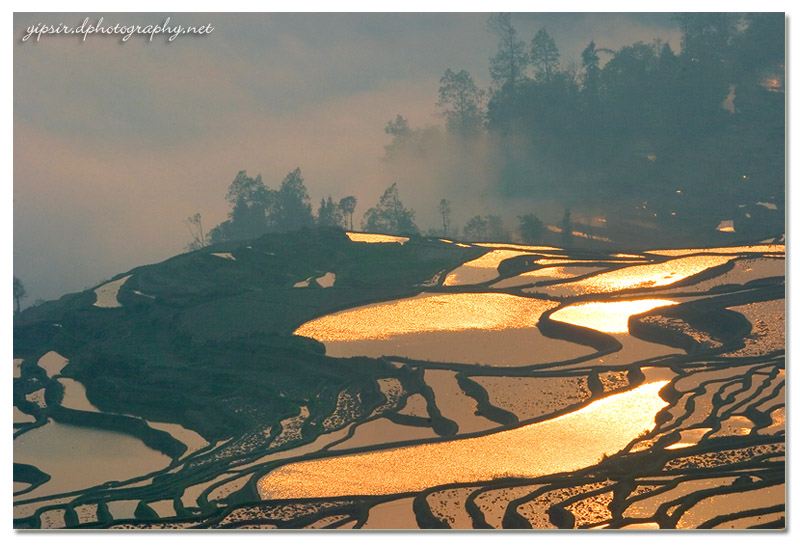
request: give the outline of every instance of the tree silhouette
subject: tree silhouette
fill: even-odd
[[[720,60],[728,56],[729,46],[737,31],[741,18],[740,14],[732,13],[686,13],[676,16],[682,32],[681,45],[681,54],[702,63],[714,60]]]
[[[395,119],[388,122],[384,130],[386,134],[390,135],[397,139],[404,139],[410,137],[411,131],[407,118],[406,120],[402,115],[398,114]]]
[[[275,228],[282,232],[295,230],[304,227],[310,227],[314,223],[309,195],[304,184],[304,179],[299,167],[285,176],[279,189],[276,193],[275,204],[273,215]]]
[[[463,230],[464,237],[466,240],[478,242],[486,241],[488,238],[488,221],[479,215],[476,215],[468,220]]]
[[[448,228],[450,224],[450,217],[451,211],[450,202],[445,199],[441,199],[438,209],[442,217],[443,235],[446,237],[448,233]]]
[[[497,215],[488,215],[486,219],[487,221],[487,237],[489,241],[493,241],[495,242],[508,240],[510,238],[508,230],[507,230],[501,217]]]
[[[272,227],[270,214],[275,200],[274,191],[269,190],[264,184],[260,174],[253,178],[248,176],[245,170],[238,172],[229,187],[226,195],[226,199],[232,208],[227,220],[218,225],[209,232],[209,242],[215,243],[227,240],[241,240],[258,237],[265,233]]]
[[[415,234],[419,232],[414,220],[414,211],[405,208],[399,197],[399,193],[396,183],[392,183],[380,198],[376,206],[367,210],[362,221],[362,230],[390,234]]]
[[[583,51],[581,55],[581,63],[583,72],[582,79],[582,92],[585,98],[585,105],[588,111],[594,110],[597,106],[599,97],[600,83],[600,75],[599,58],[594,41],[591,41]]]
[[[15,276],[13,278],[13,296],[15,303],[15,314],[19,314],[21,309],[20,304],[20,300],[27,297],[26,289],[19,278]]]
[[[533,82],[514,69],[514,91],[509,93],[509,71],[500,70],[502,55],[492,59],[493,91],[487,110],[488,141],[495,144],[490,159],[499,190],[506,197],[535,197],[570,203],[576,194],[591,194],[598,203],[613,204],[626,220],[637,216],[636,207],[647,200],[649,221],[675,229],[677,217],[684,229],[712,230],[720,219],[730,219],[742,204],[768,200],[780,206],[785,197],[785,16],[781,14],[757,14],[693,13],[677,17],[682,32],[680,53],[676,54],[668,42],[634,43],[612,51],[590,41],[580,56],[581,76],[576,82],[559,65],[558,47],[544,28],[529,43],[530,60],[537,74]],[[511,36],[509,16],[492,16],[491,22]],[[769,228],[780,228],[777,221]]]
[[[440,80],[438,107],[442,110],[442,115],[446,120],[448,130],[466,136],[473,135],[477,133],[483,125],[485,114],[483,103],[485,92],[476,86],[472,77],[465,69],[457,73],[448,68]]]
[[[266,202],[265,195],[268,191],[262,180],[260,173],[255,178],[247,177],[247,171],[243,170],[238,172],[236,176],[229,186],[226,199],[231,206],[235,206],[238,202],[243,201],[248,205],[255,203],[262,203]]]
[[[540,241],[545,229],[543,224],[539,218],[532,213],[517,217],[520,223],[519,230],[520,235],[523,241],[528,244]]]
[[[547,32],[545,28],[541,28],[534,37],[531,43],[530,58],[530,62],[537,70],[536,77],[546,82],[550,82],[554,73],[558,66],[560,54],[553,39]]]
[[[193,251],[205,247],[208,241],[203,231],[202,218],[200,213],[197,213],[192,216],[187,218],[184,223],[186,224],[192,237],[192,241],[187,246],[188,250]]]
[[[347,219],[349,219],[349,229],[353,231],[353,216],[357,203],[356,197],[352,196],[348,196],[343,198],[339,201],[339,207],[345,216],[345,226],[347,229]]]
[[[331,227],[342,227],[342,224],[346,221],[339,206],[333,201],[330,195],[327,200],[322,199],[318,210],[316,222],[318,226]]]
[[[571,217],[571,212],[569,208],[567,208],[561,221],[562,237],[562,241],[564,245],[569,245],[572,240],[572,230],[573,232]]]
[[[528,54],[524,42],[518,39],[516,31],[510,21],[510,14],[506,13],[490,15],[488,22],[488,29],[499,38],[498,51],[490,60],[489,70],[493,81],[498,89],[505,88],[513,95],[517,85],[524,79],[525,70],[529,62]]]
[[[392,137],[391,143],[385,147],[385,155],[387,159],[395,156],[398,152],[406,147],[413,139],[414,133],[410,127],[407,119],[398,114],[394,120],[388,121],[383,131]]]

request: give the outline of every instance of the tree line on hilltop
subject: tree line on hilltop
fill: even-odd
[[[444,140],[466,164],[478,145],[488,153],[490,187],[505,198],[550,199],[566,203],[562,221],[565,238],[570,234],[569,202],[631,202],[667,228],[671,223],[714,225],[722,218],[742,215],[743,204],[765,199],[784,207],[785,94],[784,89],[784,16],[780,13],[739,14],[721,13],[695,13],[676,16],[682,34],[679,54],[663,41],[639,42],[612,50],[592,40],[583,49],[579,63],[563,63],[555,38],[542,27],[528,41],[519,36],[508,13],[490,15],[487,28],[497,37],[497,50],[489,61],[490,89],[479,89],[469,71],[447,68],[440,80],[436,104],[445,126],[413,128],[407,118],[399,114],[384,127],[391,140],[385,149],[385,163],[401,171],[410,162],[427,159]],[[317,225],[353,229],[357,197],[322,198],[315,214],[299,167],[286,175],[277,190],[266,187],[259,173],[254,179],[241,170],[230,185],[226,199],[231,208],[228,218],[205,234],[199,214],[187,220],[193,239],[189,249],[227,240],[237,240]],[[419,234],[414,211],[403,206],[396,182],[362,215],[361,230],[394,234]],[[490,213],[469,218],[460,231],[451,221],[453,201],[443,198],[437,206],[443,223],[425,233],[477,240],[503,240],[511,236],[500,215]],[[516,234],[525,241],[536,242],[546,227],[533,213],[517,217]]]
[[[441,78],[437,106],[445,123],[444,131],[434,127],[414,128],[402,114],[389,121],[385,130],[393,139],[386,149],[386,161],[402,168],[424,157],[443,140],[460,149],[465,160],[482,144],[487,151],[488,177],[497,194],[508,198],[551,199],[566,203],[627,201],[647,204],[648,214],[665,223],[695,221],[714,226],[722,217],[744,216],[740,204],[767,200],[784,207],[785,94],[784,89],[785,22],[783,13],[734,14],[730,13],[692,13],[675,16],[681,31],[680,53],[662,41],[639,42],[612,50],[593,40],[581,51],[580,62],[562,62],[555,38],[542,27],[528,41],[519,36],[508,13],[489,16],[488,27],[498,40],[498,49],[489,61],[490,89],[480,89],[468,71],[447,68]]]

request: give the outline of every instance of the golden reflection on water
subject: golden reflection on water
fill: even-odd
[[[612,263],[629,264],[633,262],[628,259],[588,259],[584,260],[571,258],[544,258],[536,260],[536,264],[544,266],[549,266],[582,263],[580,264],[591,263]],[[640,262],[646,262],[645,258],[640,258]]]
[[[407,492],[450,483],[485,481],[505,476],[533,477],[581,469],[599,462],[604,454],[610,455],[619,451],[640,434],[653,429],[656,414],[668,404],[658,396],[658,391],[669,382],[665,380],[642,385],[632,390],[603,398],[571,413],[548,420],[478,437],[417,445],[294,463],[278,468],[261,478],[257,485],[262,499],[329,497],[352,495],[381,495]]]
[[[702,427],[700,428],[694,428],[686,430],[682,430],[680,433],[680,437],[678,441],[664,448],[668,450],[675,450],[692,447],[698,444],[701,440],[713,428]]]
[[[563,279],[571,278],[577,275],[573,272],[577,268],[564,267],[559,266],[555,267],[547,267],[540,269],[523,273],[514,278],[541,277],[547,277]]]
[[[659,307],[678,304],[676,301],[661,299],[643,299],[641,300],[581,303],[567,306],[549,315],[552,320],[589,328],[606,333],[629,333],[628,320],[632,315],[643,313]]]
[[[357,242],[374,243],[398,243],[403,244],[409,240],[409,237],[404,237],[380,234],[365,233],[349,232],[345,232],[351,241]]]
[[[735,232],[734,222],[731,220],[722,220],[716,228],[717,231],[724,232]]]
[[[430,294],[423,293],[415,297],[360,307],[321,317],[306,323],[296,330],[295,334],[314,338],[322,342],[385,339],[395,336],[415,333],[439,331],[459,331],[472,329],[493,330],[528,328],[535,327],[544,312],[559,305],[555,302],[498,293]]]
[[[454,244],[459,247],[462,247],[469,248],[473,246],[469,244],[459,243],[455,243],[451,240],[445,239],[439,239],[440,241],[445,243]]]
[[[591,272],[595,272],[599,269],[595,267],[545,267],[545,268],[534,270],[501,280],[492,284],[492,288],[501,289],[529,284],[538,281],[538,279],[555,280],[562,280],[572,278]]]
[[[525,245],[510,243],[474,243],[475,246],[494,248],[505,248],[523,250],[530,252],[538,252],[542,251],[549,252],[561,250],[561,248],[550,246],[537,246]]]
[[[497,269],[501,262],[507,259],[523,255],[528,255],[529,252],[514,250],[493,250],[478,258],[467,262],[462,265],[463,267],[467,267],[487,269]]]
[[[701,255],[673,259],[666,262],[631,266],[603,273],[558,287],[578,293],[592,293],[611,292],[624,289],[667,286],[711,268],[728,262],[731,258],[727,256]]]
[[[523,255],[530,255],[529,252],[514,250],[493,250],[476,259],[467,262],[448,274],[443,283],[444,286],[450,286],[461,285],[469,283],[478,283],[486,281],[497,276],[496,271],[501,262],[507,259]]]
[[[620,527],[620,529],[631,530],[643,530],[660,529],[660,525],[655,522],[645,522],[641,523],[634,523],[630,524]]]
[[[648,250],[647,253],[666,256],[681,256],[702,253],[730,254],[749,253],[785,253],[785,245],[777,244],[765,244],[763,245],[756,245],[733,247],[727,247],[703,249],[686,249],[664,250]]]

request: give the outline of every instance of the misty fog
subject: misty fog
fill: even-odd
[[[482,113],[502,91],[490,74],[490,58],[498,53],[498,35],[489,28],[487,14],[175,14],[173,22],[214,25],[211,35],[174,40],[133,38],[125,44],[115,37],[45,36],[38,42],[19,40],[26,26],[41,21],[77,23],[84,15],[14,14],[14,274],[25,282],[28,296],[23,306],[95,285],[117,273],[142,264],[156,262],[186,250],[192,236],[184,220],[199,212],[206,232],[227,219],[232,207],[224,197],[238,172],[261,176],[266,187],[276,191],[287,174],[300,168],[315,215],[322,199],[356,196],[355,228],[389,185],[396,182],[402,204],[415,212],[415,223],[423,235],[441,229],[440,199],[450,201],[452,226],[461,230],[472,216],[500,215],[509,232],[518,228],[517,216],[533,213],[548,225],[557,225],[569,207],[576,222],[594,220],[614,208],[589,206],[586,189],[593,181],[582,178],[592,165],[574,175],[564,191],[545,189],[561,183],[563,157],[529,152],[533,136],[508,129],[498,114],[473,135],[456,134],[446,121],[447,106],[437,105],[444,71],[466,71],[483,94]],[[670,14],[549,14],[511,14],[517,37],[528,45],[542,28],[553,38],[560,54],[558,68],[583,86],[582,53],[591,41],[598,47],[601,68],[622,48],[636,43],[666,45],[678,56],[682,45],[681,24]],[[150,24],[163,21],[162,14],[106,14],[110,22]],[[414,145],[402,144],[384,129],[399,116],[407,121]],[[599,126],[593,137],[603,139],[611,129]],[[648,155],[647,144],[631,153]],[[535,81],[535,69],[528,68],[526,76]]]

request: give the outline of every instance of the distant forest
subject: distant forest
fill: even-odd
[[[712,229],[721,220],[736,220],[737,232],[745,233],[753,204],[766,201],[783,211],[785,204],[785,21],[783,13],[740,14],[696,13],[675,16],[682,32],[679,54],[667,42],[637,43],[611,51],[592,41],[582,51],[580,63],[562,63],[556,41],[543,27],[532,37],[519,36],[508,13],[489,16],[488,28],[498,39],[498,50],[489,58],[491,89],[480,89],[467,71],[447,68],[441,78],[437,106],[446,126],[415,128],[400,114],[386,124],[385,131],[391,138],[384,158],[389,168],[427,159],[441,149],[464,160],[481,153],[489,169],[486,175],[496,194],[505,198],[550,199],[568,204],[581,202],[604,203],[624,216],[645,215],[661,229],[679,228]],[[239,172],[228,193],[230,217],[207,235],[193,228],[194,245],[250,237],[270,231],[283,231],[318,224],[352,228],[356,197],[322,200],[315,216],[299,169],[288,175],[278,190],[269,190],[260,180]],[[413,211],[404,208],[394,185],[363,215],[362,229],[389,232],[418,232]],[[520,217],[519,231],[532,240],[541,229],[537,217]],[[447,235],[451,201],[437,199],[443,223],[430,231]],[[498,216],[476,217],[469,221],[484,229],[493,220],[497,234],[508,233]]]

